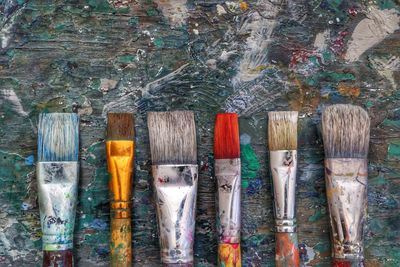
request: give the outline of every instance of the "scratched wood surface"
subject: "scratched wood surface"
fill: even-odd
[[[367,266],[400,266],[400,102],[399,79],[400,59],[399,2],[395,0],[360,1],[320,0],[197,1],[193,0],[88,0],[53,1],[1,0],[0,5],[0,239],[0,266],[41,266],[41,245],[35,174],[37,121],[39,112],[78,112],[81,116],[81,170],[74,247],[76,266],[109,266],[109,207],[104,145],[105,116],[108,111],[132,111],[136,117],[136,151],[133,206],[133,248],[134,266],[160,266],[156,221],[152,197],[148,138],[145,119],[147,111],[185,109],[195,110],[196,116],[200,173],[196,227],[195,256],[196,266],[215,266],[217,242],[215,230],[215,180],[213,176],[212,140],[214,115],[220,111],[232,111],[240,114],[243,203],[242,251],[244,266],[273,266],[274,250],[273,218],[266,141],[266,113],[270,110],[299,110],[298,223],[302,265],[307,266],[329,266],[330,258],[329,233],[323,171],[323,150],[320,131],[320,113],[326,106],[335,103],[352,103],[360,105],[368,111],[372,120],[368,194],[369,214],[365,232],[365,253]]]

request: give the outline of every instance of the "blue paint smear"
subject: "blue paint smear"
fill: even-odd
[[[253,179],[249,180],[249,184],[247,190],[247,194],[250,195],[254,195],[258,193],[259,193],[262,188],[263,184],[261,179],[259,178],[255,178],[257,179]]]
[[[94,219],[90,225],[91,228],[98,230],[105,230],[108,226],[108,225],[104,220],[98,219]]]
[[[32,166],[34,163],[35,162],[34,155],[29,155],[29,156],[25,158],[25,165],[30,166]]]

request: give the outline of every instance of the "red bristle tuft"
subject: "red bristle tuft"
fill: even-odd
[[[216,115],[215,129],[214,132],[214,159],[227,159],[240,158],[240,149],[239,134],[238,117],[236,113],[220,113]]]

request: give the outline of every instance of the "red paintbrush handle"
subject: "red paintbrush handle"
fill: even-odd
[[[231,244],[227,243],[222,243],[224,244],[219,244],[218,249],[218,266],[235,267],[241,267],[241,253],[240,244],[238,243]]]
[[[364,261],[362,260],[355,260],[339,259],[335,259],[335,257],[332,261],[332,267],[364,267]]]
[[[163,267],[192,267],[195,265],[192,263],[171,263],[167,264],[169,263],[165,263],[164,262]]]
[[[43,251],[43,267],[72,267],[73,265],[73,254],[72,249],[68,249],[70,250],[52,251]]]
[[[297,233],[282,233],[278,232],[280,233],[276,233],[276,258],[275,256],[276,267],[300,267],[300,258],[298,244]]]

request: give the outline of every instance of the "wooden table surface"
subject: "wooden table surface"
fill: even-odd
[[[394,0],[358,1],[326,0],[260,0],[256,1],[188,0],[86,0],[52,1],[2,0],[0,4],[1,19],[0,42],[0,266],[41,266],[41,242],[35,172],[38,113],[43,112],[76,112],[81,115],[81,170],[74,247],[76,266],[109,266],[109,224],[108,177],[105,161],[105,117],[108,111],[133,111],[136,118],[136,150],[133,207],[133,248],[134,266],[160,266],[157,230],[151,183],[149,145],[145,112],[182,109],[194,110],[196,118],[200,172],[196,226],[195,255],[196,266],[215,266],[217,242],[215,227],[215,184],[212,148],[214,115],[222,111],[238,112],[240,118],[242,172],[242,248],[243,266],[274,266],[274,244],[271,179],[268,169],[266,138],[267,112],[273,110],[299,110],[299,159],[297,201],[297,214],[302,264],[306,266],[330,266],[330,252],[328,218],[323,169],[323,150],[320,128],[320,112],[328,105],[336,103],[352,103],[364,107],[372,117],[368,195],[368,218],[365,230],[365,254],[367,266],[400,266],[400,84],[400,3]]]

